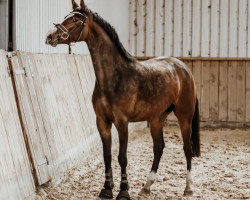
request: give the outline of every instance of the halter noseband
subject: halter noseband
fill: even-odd
[[[80,12],[72,11],[74,12],[69,12],[71,13],[64,18],[66,18],[72,15],[79,15],[85,18],[79,23],[71,30],[69,30],[64,26],[61,24],[54,24],[54,26],[58,29],[56,30],[60,29],[62,32],[63,33],[58,35],[58,37],[52,42],[63,40],[69,40],[69,46],[71,42],[70,39],[70,35],[76,30],[80,27],[82,27],[81,31],[78,38],[75,42],[78,42],[80,39],[83,33],[83,31],[85,27],[86,23],[85,23],[89,16],[89,13],[88,16],[85,15]]]

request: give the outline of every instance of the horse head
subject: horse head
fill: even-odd
[[[85,4],[83,0],[81,0],[80,5],[80,6],[74,1],[76,0],[72,0],[72,5],[73,11],[69,13],[61,24],[54,24],[55,28],[51,30],[47,33],[46,40],[46,44],[56,47],[59,44],[69,44],[73,42],[76,42],[85,41],[88,35],[89,31],[89,25],[93,18],[93,17],[90,11]]]

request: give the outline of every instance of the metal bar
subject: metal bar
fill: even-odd
[[[250,58],[236,58],[224,57],[218,58],[220,57],[176,57],[176,58],[181,60],[184,61],[250,61]],[[157,58],[155,57],[136,57],[136,59],[140,61],[144,61],[150,59]]]
[[[15,74],[18,75],[26,75],[26,73],[25,69],[23,70],[15,70]]]

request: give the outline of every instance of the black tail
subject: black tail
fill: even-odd
[[[200,155],[200,119],[199,112],[198,99],[196,98],[195,112],[192,120],[192,133],[191,137],[192,143],[193,157],[199,157]]]

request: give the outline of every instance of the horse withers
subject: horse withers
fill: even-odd
[[[128,125],[129,122],[149,121],[151,134],[153,139],[153,146],[154,158],[151,170],[146,183],[142,190],[143,193],[150,193],[150,187],[154,183],[159,164],[165,145],[163,135],[163,130],[164,122],[168,115],[173,111],[178,119],[182,135],[184,147],[184,151],[187,162],[187,172],[186,187],[184,193],[186,195],[192,195],[191,161],[193,157],[200,156],[199,115],[198,102],[196,96],[196,89],[193,76],[187,66],[178,59],[166,57],[155,58],[144,62],[139,62],[126,51],[121,43],[117,34],[113,27],[96,13],[94,13],[87,8],[83,0],[81,0],[80,6],[73,0],[72,1],[73,11],[68,14],[62,24],[56,24],[54,29],[47,34],[46,43],[51,46],[55,47],[59,44],[69,44],[73,42],[85,41],[89,49],[96,77],[96,81],[92,99],[94,110],[96,114],[96,123],[103,145],[103,149],[105,168],[105,180],[104,187],[100,192],[99,197],[104,198],[113,198],[112,190],[114,186],[111,162],[112,158],[111,149],[111,127],[113,123],[117,129],[119,137],[119,154],[118,159],[121,169],[121,176],[120,191],[116,199],[131,199],[128,192],[129,188],[126,169],[127,163]]]

